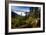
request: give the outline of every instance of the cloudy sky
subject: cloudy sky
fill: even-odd
[[[24,16],[26,15],[25,12],[30,12],[30,7],[22,6],[12,6],[11,8],[11,12],[12,11],[17,14],[19,15],[23,14],[21,15]]]

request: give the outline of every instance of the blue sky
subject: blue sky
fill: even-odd
[[[15,10],[27,12],[30,11],[30,7],[22,6],[12,6],[11,9],[13,11],[17,11]]]
[[[11,12],[12,11],[17,14],[21,16],[25,16],[26,15],[25,12],[30,12],[30,8],[32,11],[32,7],[20,6],[12,6],[11,8]],[[16,10],[17,10],[17,11],[16,12]]]

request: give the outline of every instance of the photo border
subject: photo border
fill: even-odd
[[[45,3],[43,2],[31,2],[19,1],[10,1],[10,3],[23,3],[30,4],[34,4],[43,5],[43,30],[39,31],[32,31],[20,32],[16,32],[8,33],[8,8],[9,0],[7,3],[5,0],[5,34],[18,34],[29,33],[36,33],[45,32]]]

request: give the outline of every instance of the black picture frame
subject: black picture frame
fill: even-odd
[[[19,1],[8,1],[6,2],[5,0],[5,33],[6,35],[9,34],[19,34],[30,33],[36,33],[45,32],[45,3],[43,2],[31,2]],[[10,3],[21,3],[30,4],[34,4],[43,5],[43,30],[39,31],[32,31],[20,32],[14,32],[8,33],[8,4]]]

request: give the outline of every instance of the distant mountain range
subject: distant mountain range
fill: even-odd
[[[30,14],[28,12],[22,12],[22,15],[21,15],[21,11],[20,13],[18,12],[13,12],[12,10],[11,14],[12,16],[26,16],[26,13],[27,13],[28,16]]]
[[[14,13],[12,10],[12,16],[25,16],[26,15],[25,12],[18,12],[14,11]]]
[[[13,12],[11,12],[11,15],[14,16],[19,16],[19,15]]]

